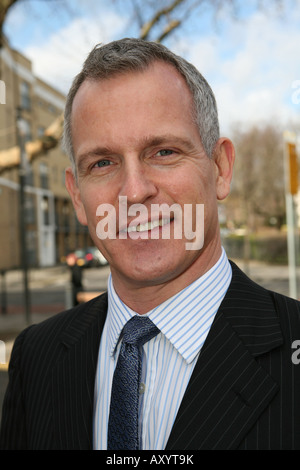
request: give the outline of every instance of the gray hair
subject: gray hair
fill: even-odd
[[[71,161],[75,171],[75,157],[73,151],[72,140],[71,117],[73,100],[81,84],[86,80],[100,81],[122,73],[146,70],[149,65],[156,61],[162,61],[173,65],[179,72],[185,80],[193,96],[195,117],[204,149],[208,157],[212,158],[215,145],[219,137],[219,127],[217,107],[215,98],[210,86],[202,75],[194,66],[159,43],[151,42],[135,38],[126,38],[103,45],[96,45],[85,61],[82,70],[75,78],[68,94],[65,108],[63,142],[63,146]]]

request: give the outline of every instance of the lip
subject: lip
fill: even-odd
[[[149,234],[157,235],[161,230],[162,232],[163,227],[170,225],[174,219],[169,217],[161,217],[148,220],[144,221],[140,221],[134,225],[135,218],[125,226],[127,227],[120,227],[118,234],[126,235],[126,239],[129,237],[133,239],[144,238],[149,238]]]

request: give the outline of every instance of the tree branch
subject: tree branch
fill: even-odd
[[[156,42],[161,42],[175,29],[181,25],[181,21],[179,20],[171,20],[170,22],[165,28],[161,35],[157,38]]]
[[[146,40],[148,39],[149,35],[150,32],[154,25],[158,23],[162,17],[167,15],[176,9],[179,5],[185,1],[186,0],[174,0],[172,4],[156,12],[151,20],[144,25],[141,31],[140,38]]]
[[[2,47],[3,39],[3,25],[7,15],[8,11],[14,3],[15,3],[19,0],[1,0],[0,3],[0,48]]]

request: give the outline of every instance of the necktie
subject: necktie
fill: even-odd
[[[139,450],[139,445],[138,417],[139,401],[139,389],[141,373],[141,346],[158,334],[159,330],[151,321],[148,317],[138,316],[136,315],[129,320],[123,329],[123,338],[117,363],[114,374],[112,386],[110,411],[108,427],[108,450]]]

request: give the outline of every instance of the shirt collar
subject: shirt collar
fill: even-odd
[[[184,289],[146,314],[160,330],[189,364],[199,352],[205,340],[218,309],[225,295],[231,280],[232,270],[224,249],[222,249],[221,257],[211,269]],[[108,342],[110,354],[113,355],[124,325],[136,313],[123,303],[114,290],[112,279],[110,275],[108,282],[108,312],[107,316],[108,328]]]

